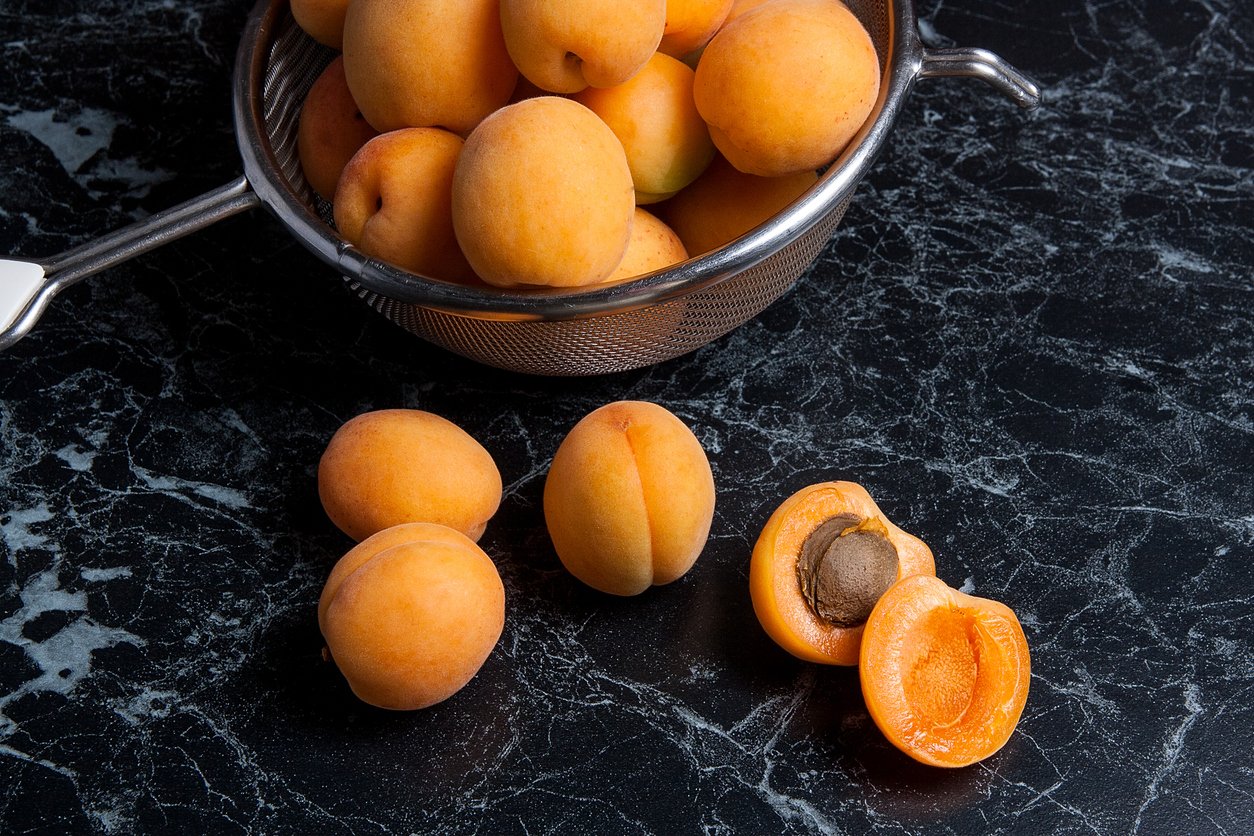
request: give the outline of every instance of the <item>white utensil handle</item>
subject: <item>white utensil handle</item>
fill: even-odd
[[[28,308],[44,285],[45,273],[44,268],[38,264],[24,261],[0,260],[0,332],[7,331]]]

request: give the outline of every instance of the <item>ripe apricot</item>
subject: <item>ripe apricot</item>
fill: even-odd
[[[617,0],[499,0],[501,26],[509,54],[523,75],[544,90],[562,94],[578,92],[588,86],[607,87],[622,83],[635,74],[656,50],[664,31],[667,0],[634,0],[628,3]]]
[[[962,767],[991,756],[1007,742],[1025,707],[1030,680],[1030,659],[1025,634],[1013,611],[1001,603],[961,593],[934,577],[919,575],[901,579],[882,596],[865,624],[860,651],[859,670],[863,694],[873,720],[892,744],[919,762],[942,767]]]
[[[713,515],[715,496],[713,477],[707,457],[692,431],[678,418],[658,404],[624,400],[598,408],[578,422],[558,447],[546,479],[543,502],[546,523],[559,559],[572,574],[597,590],[621,596],[637,595],[650,587],[675,581],[691,568],[705,545]]]
[[[506,50],[500,22],[497,0],[352,0],[344,24],[343,53],[348,84],[366,119],[380,132],[407,127],[440,127],[463,135],[510,98],[518,73]]]
[[[697,109],[709,125],[711,137],[720,151],[738,170],[763,176],[776,176],[816,169],[832,161],[866,121],[878,96],[881,69],[874,45],[860,21],[843,3],[826,0],[774,0],[746,11],[722,28],[706,46],[696,70],[694,93]]]
[[[632,226],[631,239],[622,261],[606,282],[615,283],[626,281],[686,261],[689,255],[678,235],[659,219],[642,208],[637,207]]]
[[[315,192],[325,200],[332,201],[341,174],[348,162],[361,147],[376,135],[376,131],[365,121],[352,97],[345,80],[342,57],[338,57],[330,63],[311,87],[302,105],[298,124],[297,141],[298,156],[306,179]]]
[[[705,45],[724,22],[733,4],[733,0],[667,0],[665,28],[661,42],[658,47],[658,52],[680,59]]]
[[[335,194],[334,219],[343,237],[369,255],[414,272],[450,281],[465,282],[473,280],[473,271],[457,244],[452,221],[452,180],[463,142],[457,135],[439,128],[405,128],[376,136],[361,147],[344,168]]]
[[[320,460],[318,470],[318,490],[323,506],[334,524],[358,542],[378,531],[403,523],[430,522],[448,526],[477,541],[499,505],[502,492],[501,476],[490,454],[466,432],[448,420],[421,410],[391,409],[358,414],[335,432]]]
[[[839,481],[811,485],[790,496],[769,518],[753,550],[750,567],[750,592],[755,614],[770,637],[785,650],[803,660],[836,665],[856,665],[866,619],[883,592],[897,579],[918,574],[935,575],[934,556],[925,543],[889,522],[863,487],[851,482]]]
[[[622,84],[607,88],[589,88],[571,97],[601,117],[622,143],[633,179],[637,204],[653,203],[670,196],[693,181],[711,161],[715,152],[706,124],[697,111],[692,97],[693,71],[685,64],[665,54],[655,53],[638,73]]]
[[[620,262],[627,247],[634,208],[632,179],[622,145],[607,125],[584,106],[565,98],[545,96],[523,100],[498,110],[482,122],[467,139],[453,178],[452,207],[456,237],[476,274],[491,285],[583,286],[604,281]]]
[[[481,667],[499,639],[504,624],[504,589],[493,561],[469,539],[456,531],[435,525],[407,525],[377,533],[346,554],[331,573],[320,600],[319,621],[329,652],[356,696],[373,706],[395,710],[419,709],[441,702],[465,686]]]
[[[690,255],[695,257],[721,247],[760,225],[792,203],[817,182],[817,173],[810,171],[779,177],[760,177],[740,172],[720,156],[716,156],[703,174],[658,209],[660,215],[680,237]]]
[[[290,6],[293,17],[301,28],[316,41],[337,50],[342,49],[344,22],[350,0],[291,0]]]

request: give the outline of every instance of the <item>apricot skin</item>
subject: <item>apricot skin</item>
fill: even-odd
[[[404,523],[429,522],[446,525],[477,541],[500,503],[503,483],[490,454],[465,431],[443,418],[420,410],[392,409],[365,413],[348,421],[333,435],[318,466],[318,490],[322,505],[334,524],[358,542],[381,530]]]
[[[631,239],[622,261],[606,283],[616,283],[625,281],[672,266],[687,260],[688,254],[677,234],[658,218],[638,206],[633,220]]]
[[[329,652],[357,697],[372,705],[391,710],[412,710],[428,707],[449,698],[472,679],[497,643],[504,625],[504,588],[494,564],[475,544],[455,532],[439,533],[405,532],[426,538],[407,541],[355,560],[356,565],[334,573],[323,595],[320,623]],[[361,545],[343,558],[354,558]]]
[[[698,179],[659,208],[659,214],[679,236],[691,256],[701,255],[727,244],[766,221],[789,205],[817,182],[817,173],[810,171],[779,177],[769,178],[746,174],[737,170],[721,156],[717,156]]]
[[[542,89],[556,93],[575,93],[588,86],[607,87],[622,83],[634,75],[657,49],[665,26],[666,0],[637,0],[627,3],[616,0],[500,0],[500,21],[509,53],[522,74]]]
[[[361,147],[376,135],[374,129],[365,121],[351,96],[344,75],[342,58],[336,57],[316,80],[303,102],[298,125],[297,140],[298,154],[305,177],[315,192],[325,200],[332,202],[340,175],[348,162]]]
[[[693,72],[687,65],[667,55],[656,53],[642,69],[628,81],[611,88],[589,88],[572,97],[593,111],[608,125],[622,143],[633,178],[637,204],[648,204],[667,198],[696,179],[713,158],[715,150],[706,125],[697,111],[692,96]]]
[[[467,138],[453,179],[452,210],[457,240],[476,274],[489,284],[500,287],[523,285],[550,286],[581,286],[604,281],[621,261],[629,240],[634,207],[633,181],[622,146],[609,127],[587,108],[566,98],[546,96],[524,100],[494,112]]]
[[[722,28],[707,45],[697,66],[694,93],[697,108],[708,124],[714,144],[738,170],[762,176],[776,176],[816,169],[832,161],[865,123],[879,94],[880,67],[873,43],[857,18],[841,3],[830,0],[774,0],[747,11]]]
[[[464,142],[456,134],[437,128],[410,128],[387,132],[370,140],[352,157],[342,173],[335,195],[334,214],[336,225],[343,237],[367,254],[413,272],[455,282],[471,282],[474,274],[456,242],[452,220],[452,177]]]
[[[344,22],[350,0],[291,0],[291,12],[298,25],[316,41],[337,50],[342,49]]]
[[[704,46],[721,26],[731,9],[734,0],[667,0],[666,23],[662,40],[658,48],[659,52],[679,59]]]
[[[506,52],[496,0],[352,0],[345,19],[343,51],[348,85],[365,118],[380,132],[407,127],[440,127],[463,135],[510,98],[518,73]]]
[[[559,559],[574,576],[593,588],[614,595],[629,596],[678,579],[693,566],[707,539],[714,511],[715,491],[709,461],[691,429],[665,408],[648,402],[624,401],[605,405],[584,417],[564,439],[554,457],[544,488],[544,510],[547,526]]]

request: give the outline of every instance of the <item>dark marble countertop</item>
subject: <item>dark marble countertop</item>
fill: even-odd
[[[61,295],[32,335],[0,356],[0,832],[389,833],[1248,833],[1254,830],[1254,95],[1254,13],[1241,0],[922,0],[925,33],[939,43],[990,47],[1045,84],[1046,107],[1026,115],[977,81],[921,81],[842,226],[802,282],[758,318],[695,353],[651,368],[594,379],[538,379],[483,367],[418,341],[363,306],[264,210],[235,218],[103,273]],[[231,65],[250,0],[8,0],[0,6],[0,249],[32,257],[54,253],[230,181],[241,171],[230,119]],[[855,670],[806,665],[781,652],[762,632],[748,603],[747,556],[770,511],[797,487],[831,478],[863,482],[893,520],[930,543],[947,582],[1009,604],[1021,617],[1032,651],[1032,689],[1020,727],[1000,753],[974,767],[944,772],[914,764],[886,743],[867,715]],[[506,496],[482,543],[499,565],[508,595],[505,634],[478,677],[450,701],[422,713],[388,713],[360,704],[322,654],[314,606],[327,570],[350,543],[324,518],[315,493],[314,464],[337,425],[365,409],[425,408],[461,424],[496,456]],[[547,463],[564,432],[594,406],[625,398],[659,401],[690,424],[710,454],[719,496],[710,542],[682,581],[624,601],[589,591],[562,570],[545,535],[539,501]]]

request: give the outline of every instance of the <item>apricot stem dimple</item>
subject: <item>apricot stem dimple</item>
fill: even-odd
[[[797,562],[797,574],[803,597],[811,609],[819,618],[840,627],[850,627],[864,623],[878,600],[896,579],[899,567],[898,553],[887,537],[887,530],[880,520],[873,517],[864,519],[849,513],[833,516],[814,529],[803,544]]]

